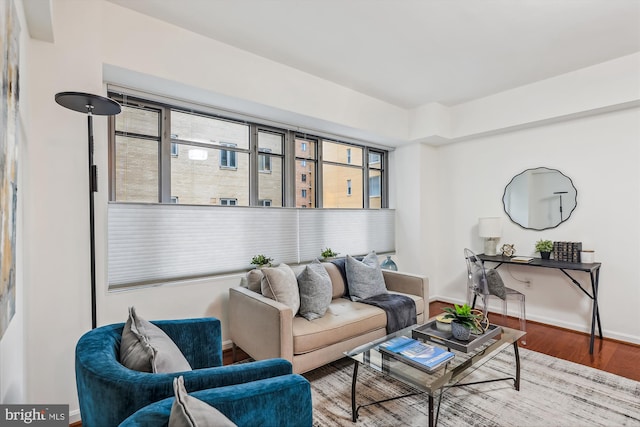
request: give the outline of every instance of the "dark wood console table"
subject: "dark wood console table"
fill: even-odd
[[[492,256],[481,254],[477,257],[484,262],[492,262],[498,264],[493,268],[497,269],[503,264],[524,265],[522,266],[549,268],[560,270],[584,293],[592,300],[592,308],[591,329],[589,349],[589,353],[593,355],[595,334],[595,328],[597,323],[599,339],[603,338],[598,305],[598,298],[599,276],[601,263],[577,263],[535,258],[529,263],[513,261],[510,257],[505,257],[501,255]],[[580,271],[589,273],[591,284],[591,293],[590,293],[567,271]]]

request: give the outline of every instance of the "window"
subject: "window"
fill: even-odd
[[[259,171],[267,173],[267,172],[271,172],[271,157],[267,154],[259,154]]]
[[[323,140],[322,145],[323,152],[322,173],[322,193],[323,207],[340,208],[365,208],[364,191],[364,178],[365,169],[363,162],[364,148],[335,141]]]
[[[225,150],[220,150],[220,166],[223,168],[230,168],[237,169],[237,157],[235,151]],[[220,145],[231,147],[235,146],[234,144],[224,143]]]
[[[175,105],[132,97],[111,90],[108,95],[122,104],[122,113],[109,119],[110,127],[110,201],[120,202],[201,205],[346,208],[386,207],[387,194],[385,162],[388,152],[353,143],[326,139],[322,137],[221,116],[212,109],[198,105]],[[347,179],[350,183],[345,194]]]
[[[295,184],[295,193],[296,195],[295,206],[312,208],[318,206],[315,181],[317,164],[318,139],[303,135],[298,134],[295,138],[295,175],[296,179]]]
[[[221,198],[220,201],[220,205],[225,206],[236,206],[237,204],[237,199],[231,198]]]

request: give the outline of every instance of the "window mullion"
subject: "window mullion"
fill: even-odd
[[[159,158],[159,197],[160,203],[171,203],[171,116],[170,109],[163,107],[161,110],[161,116],[159,125],[161,138],[160,137]]]
[[[249,206],[257,206],[259,203],[259,185],[258,166],[259,168],[258,159],[259,154],[258,151],[258,126],[254,124],[250,124],[249,141]]]

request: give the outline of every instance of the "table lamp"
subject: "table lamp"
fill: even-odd
[[[485,239],[484,250],[485,255],[490,255],[492,256],[497,254],[496,247],[497,249],[497,244],[501,236],[502,227],[501,226],[501,218],[497,217],[487,217],[479,219],[479,236]]]

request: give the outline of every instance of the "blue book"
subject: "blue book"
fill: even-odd
[[[379,345],[380,351],[419,369],[431,372],[440,367],[455,357],[454,353],[433,345],[428,344],[405,336],[400,336],[384,342]]]

